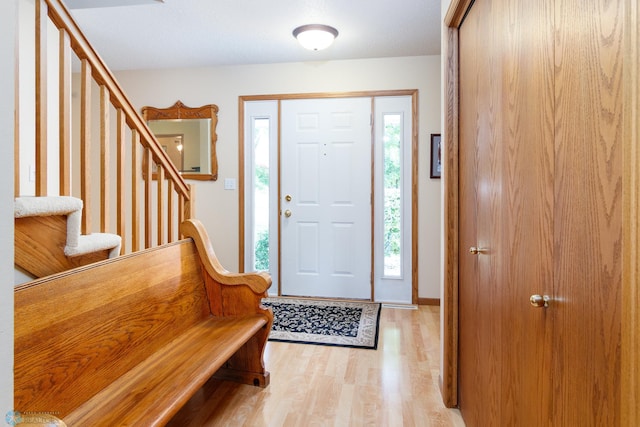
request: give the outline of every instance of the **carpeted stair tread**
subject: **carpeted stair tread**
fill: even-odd
[[[29,196],[25,197],[19,197],[15,198],[14,213],[15,218],[19,218],[33,216],[40,216],[63,215],[78,211],[82,211],[83,203],[80,199],[68,196],[46,196],[42,197]]]
[[[83,201],[77,198],[68,196],[47,196],[41,197],[29,196],[15,198],[15,218],[35,216],[67,215],[67,235],[64,255],[71,257],[84,255],[103,250],[109,250],[109,258],[113,258],[119,255],[122,242],[120,235],[108,233],[94,233],[87,235],[81,235],[81,225]]]
[[[119,235],[107,233],[93,233],[88,235],[80,235],[78,239],[78,245],[74,247],[67,245],[64,250],[65,255],[70,257],[82,255],[103,250],[110,250],[109,258],[113,258],[119,254],[121,243],[121,238]]]

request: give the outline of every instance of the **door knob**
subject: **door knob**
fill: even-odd
[[[476,255],[482,253],[487,253],[487,249],[486,248],[476,247],[470,247],[469,252],[472,254]]]
[[[285,200],[288,202],[290,202],[292,200],[292,196],[288,194],[285,196]]]
[[[546,295],[542,296],[543,295],[534,294],[536,295],[531,295],[530,300],[531,305],[534,307],[541,308],[545,308],[549,306],[550,297]]]
[[[292,213],[290,210],[285,210],[284,215],[284,216],[288,218],[291,217]]]

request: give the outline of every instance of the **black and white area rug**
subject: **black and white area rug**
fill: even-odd
[[[377,349],[379,323],[381,304],[377,303],[321,300],[288,298],[267,298],[263,300],[263,305],[273,308],[274,321],[269,340],[274,341],[339,346],[369,349]]]

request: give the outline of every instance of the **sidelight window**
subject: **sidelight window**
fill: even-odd
[[[383,114],[383,193],[384,231],[383,235],[384,261],[383,276],[388,277],[398,277],[402,275],[402,176],[401,154],[402,116],[398,114]]]
[[[270,122],[269,118],[254,118],[252,125],[253,148],[252,152],[253,162],[253,210],[252,214],[253,226],[253,270],[264,271],[269,271],[270,267],[269,258],[270,253],[269,236],[269,189],[270,185],[269,146]]]

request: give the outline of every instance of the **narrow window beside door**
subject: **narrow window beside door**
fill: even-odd
[[[413,170],[412,148],[415,142],[412,138],[413,133],[412,112],[412,98],[405,96],[395,97],[376,97],[374,103],[375,164],[374,179],[375,183],[374,210],[375,225],[374,248],[374,274],[375,300],[397,303],[412,303],[413,278],[412,272],[412,194]]]
[[[269,189],[270,179],[269,156],[269,136],[270,120],[267,118],[254,118],[252,126],[253,144],[253,202],[253,269],[261,271],[269,271]]]
[[[384,146],[383,159],[384,174],[383,179],[384,227],[383,243],[384,253],[384,263],[383,276],[388,277],[402,277],[402,206],[401,187],[402,183],[401,168],[401,114],[384,114],[383,119],[384,132],[383,139]]]

